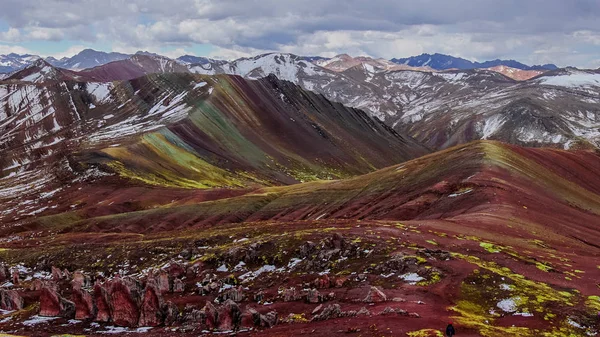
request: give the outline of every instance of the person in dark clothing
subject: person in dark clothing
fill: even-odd
[[[446,336],[451,337],[453,337],[455,334],[455,330],[452,324],[452,322],[449,322],[447,327],[446,328]]]

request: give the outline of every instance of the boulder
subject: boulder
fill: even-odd
[[[91,286],[91,280],[89,276],[80,271],[77,271],[73,273],[73,278],[71,283],[74,290],[75,289],[87,288]]]
[[[89,292],[81,288],[73,288],[72,295],[72,300],[75,305],[76,312],[75,313],[75,319],[82,320],[90,319],[96,317],[96,307],[93,295]]]
[[[384,302],[387,300],[387,296],[380,290],[376,287],[372,286],[369,291],[363,302],[370,303],[375,303]]]
[[[140,309],[140,313],[139,326],[150,327],[155,327],[161,325],[164,320],[164,314],[163,310],[164,304],[161,293],[158,289],[156,282],[147,282],[144,292]]]
[[[180,313],[179,309],[177,305],[170,301],[167,301],[163,306],[162,310],[164,314],[165,318],[164,323],[165,325],[170,326],[172,325],[179,320],[180,314]]]
[[[306,294],[305,297],[305,301],[308,303],[312,303],[314,304],[323,302],[324,298],[323,297],[318,290],[314,289],[309,289]]]
[[[242,319],[242,314],[240,309],[238,305],[234,301],[229,299],[219,306],[218,311],[218,321],[219,319],[218,329],[227,331],[231,330],[235,331],[239,329]]]
[[[202,327],[208,330],[213,330],[219,328],[219,317],[218,310],[211,302],[207,301],[204,307],[200,310]]]
[[[127,327],[134,327],[138,324],[140,316],[139,308],[141,300],[139,283],[131,278],[118,278],[118,277],[110,281],[109,290],[109,294],[110,302],[109,302],[111,317],[115,325]]]
[[[74,318],[76,312],[74,303],[65,299],[61,296],[59,294],[55,286],[45,286],[41,289],[40,298],[40,311],[39,316],[54,317]]]
[[[95,321],[100,322],[109,322],[111,319],[109,293],[107,289],[101,284],[98,283],[94,285],[93,294],[93,298],[96,305],[96,314]]]
[[[328,306],[319,314],[315,316],[310,320],[312,321],[320,321],[342,317],[343,313],[339,304],[334,304]]]

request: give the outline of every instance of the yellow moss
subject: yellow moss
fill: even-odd
[[[420,329],[422,330],[407,332],[408,337],[444,337],[443,333],[441,331],[433,329]]]
[[[434,240],[426,240],[427,243],[437,246],[439,244]]]
[[[501,252],[501,251],[500,247],[495,245],[491,243],[483,242],[481,242],[479,246],[483,248],[487,251],[491,253],[497,253]]]

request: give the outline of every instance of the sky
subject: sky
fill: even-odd
[[[274,51],[294,53],[300,55],[329,57],[342,53],[390,59],[437,52],[479,61],[494,59],[514,59],[529,64],[551,63],[589,68],[600,68],[600,0],[592,0],[318,0],[27,0],[0,0],[0,54],[15,52],[58,57],[71,56],[86,48],[129,53],[142,50],[159,53],[171,57],[187,54],[230,59]]]

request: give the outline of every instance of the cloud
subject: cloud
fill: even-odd
[[[322,0],[114,0],[106,1],[84,0],[4,0],[0,18],[0,23],[6,23],[10,29],[0,34],[0,41],[48,41],[69,40],[90,43],[110,43],[115,50],[182,50],[189,50],[196,44],[209,44],[214,46],[213,53],[231,56],[246,55],[250,52],[284,51],[302,54],[330,56],[343,52],[389,58],[409,56],[423,52],[441,52],[478,60],[489,58],[517,58],[527,62],[546,60],[550,56],[557,57],[554,62],[563,63],[578,60],[579,65],[591,64],[600,50],[600,4],[597,0],[505,0],[501,2],[494,0],[422,0],[417,2],[410,0]],[[578,58],[573,58],[571,53],[549,52],[553,45],[573,51],[578,51]],[[590,45],[599,46],[590,50]]]

